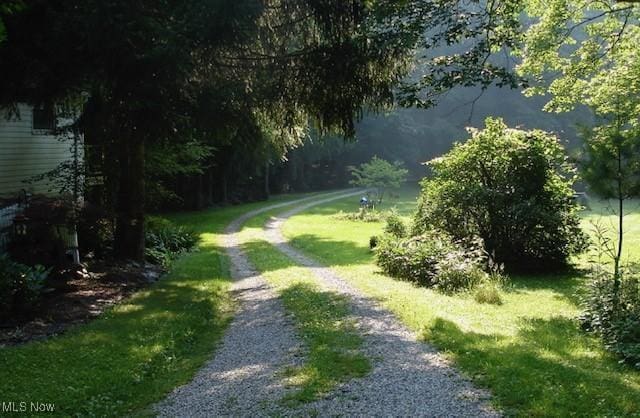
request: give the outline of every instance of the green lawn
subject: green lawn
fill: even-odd
[[[222,229],[234,218],[249,210],[270,204],[284,198],[277,198],[272,201],[215,210],[173,216],[175,221],[191,226],[201,233],[202,239],[199,252],[189,254],[178,260],[168,275],[155,285],[120,304],[89,324],[78,326],[63,335],[43,342],[33,343],[18,347],[0,349],[0,402],[33,402],[53,403],[58,414],[68,416],[116,416],[149,412],[147,408],[176,386],[186,383],[211,355],[232,315],[233,305],[228,293],[230,281],[227,260],[218,244]]]
[[[621,364],[603,349],[599,340],[580,332],[576,318],[579,313],[579,295],[585,280],[579,273],[551,276],[513,277],[511,287],[502,294],[504,304],[499,306],[476,303],[470,295],[448,296],[382,275],[376,267],[368,247],[370,236],[381,233],[383,224],[335,220],[329,216],[339,211],[357,210],[358,200],[351,198],[317,207],[295,217],[285,224],[285,234],[295,246],[335,269],[341,276],[391,310],[409,327],[437,346],[479,385],[490,388],[495,396],[495,403],[509,415],[530,416],[640,416],[640,373]],[[626,217],[629,234],[627,241],[630,260],[640,258],[640,210]],[[387,207],[396,205],[400,213],[408,216],[415,205],[416,190],[405,190],[398,201],[388,203]],[[585,227],[597,214],[602,205],[595,205],[592,212],[584,213]]]

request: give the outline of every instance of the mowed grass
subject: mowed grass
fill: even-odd
[[[640,416],[640,372],[621,364],[604,350],[599,340],[582,332],[576,319],[580,312],[579,301],[587,279],[580,272],[551,276],[511,277],[512,286],[502,293],[504,304],[499,306],[476,303],[471,295],[448,296],[384,276],[374,264],[373,255],[369,250],[369,236],[382,233],[383,223],[368,223],[334,220],[330,215],[340,211],[357,211],[358,201],[352,198],[321,206],[294,217],[285,224],[284,231],[294,246],[335,269],[341,276],[392,311],[410,328],[416,331],[452,359],[462,371],[479,385],[491,389],[496,405],[510,416]],[[640,210],[626,216],[628,261],[640,258]],[[417,189],[404,191],[396,205],[401,213],[408,216],[415,205]],[[592,205],[593,211],[584,213],[585,229],[603,205]],[[389,201],[387,208],[395,204]],[[608,216],[604,221],[612,222]]]
[[[303,362],[301,366],[282,370],[283,376],[292,392],[283,399],[285,404],[290,405],[312,401],[331,391],[338,385],[350,379],[366,375],[371,369],[370,360],[361,353],[363,340],[356,330],[354,322],[349,318],[350,312],[348,299],[336,293],[322,290],[312,272],[306,268],[298,266],[264,239],[262,228],[273,212],[255,217],[248,221],[240,235],[243,248],[252,263],[262,274],[281,299],[285,308],[293,317],[297,331],[304,343]],[[284,211],[280,208],[276,213]]]
[[[160,400],[175,387],[188,382],[196,372],[210,357],[233,313],[233,304],[228,292],[230,282],[228,261],[219,245],[220,235],[228,222],[247,211],[273,202],[261,203],[173,216],[174,220],[197,230],[202,235],[199,251],[187,255],[178,260],[169,274],[156,284],[111,309],[93,322],[75,327],[63,335],[44,341],[17,347],[0,348],[0,402],[38,402],[55,404],[55,414],[65,416],[119,416],[151,413],[150,405]]]

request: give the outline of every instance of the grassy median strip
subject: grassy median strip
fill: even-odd
[[[227,224],[236,217],[249,210],[272,204],[271,201],[222,209],[182,214],[171,217],[178,223],[194,228],[202,235],[199,251],[185,255],[172,267],[172,271],[159,282],[106,312],[99,319],[72,329],[60,336],[22,346],[0,348],[0,402],[15,402],[16,408],[20,408],[20,402],[54,403],[56,414],[67,416],[118,416],[149,412],[147,408],[175,387],[188,382],[202,365],[210,358],[232,315],[233,305],[228,292],[230,282],[228,261],[219,245],[220,235]]]
[[[496,404],[511,416],[640,416],[640,373],[621,364],[606,351],[599,340],[581,332],[576,319],[580,312],[579,297],[585,283],[585,276],[579,272],[553,276],[512,277],[512,287],[502,294],[504,302],[501,306],[478,304],[471,295],[445,295],[382,275],[376,266],[368,246],[369,236],[382,233],[383,223],[337,221],[329,216],[340,210],[353,211],[358,202],[348,199],[313,208],[289,220],[284,227],[285,234],[295,246],[332,268],[342,277],[393,312],[410,328],[422,334],[425,340],[433,343],[479,384],[492,390]],[[628,257],[633,260],[640,254],[640,242],[630,237]],[[626,218],[629,229],[637,227],[640,220],[640,210]],[[402,201],[399,206],[409,215],[411,206]],[[593,218],[593,213],[585,213],[585,219]]]
[[[269,215],[265,214],[249,221],[242,235],[244,243],[243,247],[252,263],[261,272],[280,297],[286,310],[293,315],[299,334],[304,340],[306,351],[303,365],[283,371],[288,383],[297,389],[283,401],[287,403],[295,403],[312,401],[331,391],[338,385],[350,379],[366,375],[371,369],[370,360],[361,353],[363,339],[357,332],[354,324],[350,317],[349,299],[336,293],[321,290],[313,274],[309,269],[300,267],[266,241],[260,239],[261,229]]]

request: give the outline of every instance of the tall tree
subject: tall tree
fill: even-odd
[[[616,211],[618,215],[618,221],[617,230],[618,234],[616,250],[611,253],[614,263],[614,289],[616,296],[620,285],[620,267],[623,251],[624,225],[624,204],[626,200],[640,196],[640,132],[637,128],[623,131],[617,127],[603,126],[586,133],[584,152],[582,163],[582,176],[596,194],[606,199],[614,199],[617,204]]]
[[[144,258],[145,153],[148,145],[160,141],[182,141],[192,137],[191,132],[215,142],[222,132],[234,131],[233,126],[211,126],[211,98],[217,102],[213,108],[229,109],[235,115],[244,114],[278,128],[261,137],[282,151],[298,143],[309,121],[321,132],[336,132],[350,137],[354,131],[354,122],[367,107],[374,110],[392,106],[396,95],[403,104],[431,105],[436,96],[454,85],[487,84],[494,82],[512,84],[518,81],[506,70],[488,61],[488,55],[510,41],[509,32],[518,25],[515,0],[493,0],[483,4],[458,0],[437,1],[301,0],[138,0],[25,0],[23,10],[13,15],[4,15],[9,39],[0,48],[0,104],[59,100],[72,101],[86,91],[92,95],[83,119],[84,129],[102,137],[108,161],[113,161],[109,182],[114,184],[117,220],[115,248],[120,256],[139,260]],[[468,45],[466,52],[443,58],[433,53],[438,47],[454,43]],[[426,64],[426,71],[399,82],[410,72],[415,50]]]

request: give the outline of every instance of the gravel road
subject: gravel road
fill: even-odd
[[[154,407],[158,415],[164,417],[262,416],[282,415],[287,412],[277,403],[287,392],[279,375],[280,371],[289,366],[298,365],[302,360],[303,347],[296,335],[292,319],[287,316],[275,292],[271,290],[263,278],[250,263],[240,247],[237,235],[246,221],[265,212],[296,203],[301,204],[315,197],[311,197],[291,202],[284,202],[249,212],[234,220],[226,229],[222,244],[231,262],[231,274],[233,279],[232,292],[238,304],[237,312],[212,360],[201,369],[190,383],[176,389],[163,401]]]

